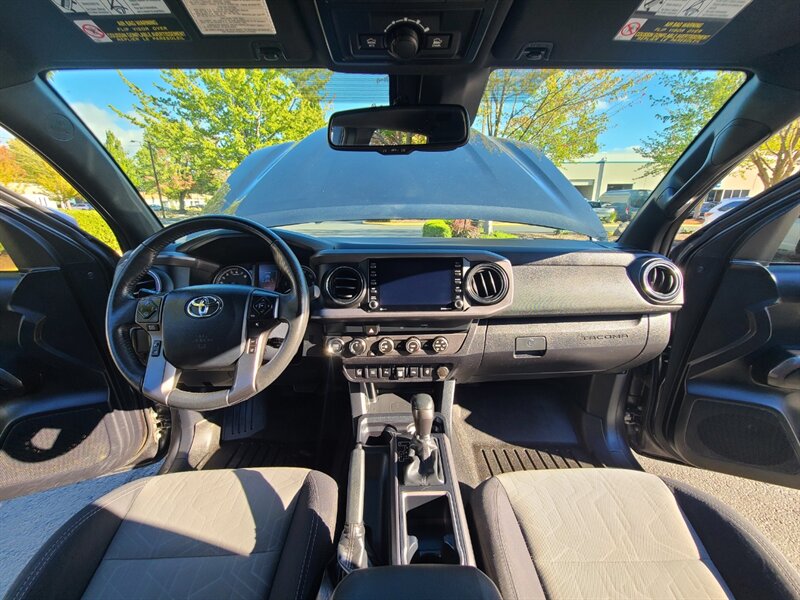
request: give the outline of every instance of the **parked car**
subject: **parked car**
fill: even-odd
[[[610,203],[615,207],[618,218],[623,221],[627,221],[633,218],[649,196],[652,190],[642,189],[630,189],[626,190],[613,190],[603,193],[597,200],[602,203]]]
[[[589,201],[589,204],[595,213],[600,219],[613,220],[616,215],[616,209],[613,205],[609,203],[605,203],[597,201]]]
[[[703,214],[703,219],[705,224],[712,222],[724,214],[744,204],[749,198],[743,197],[745,198],[738,198],[726,200],[718,204]]]

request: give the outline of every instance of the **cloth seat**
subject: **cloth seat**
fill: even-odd
[[[472,508],[483,568],[497,584],[505,600],[528,598],[656,598],[660,599],[763,598],[800,598],[800,576],[768,540],[731,510],[705,494],[681,484],[638,471],[618,468],[508,472],[483,482],[473,493]]]
[[[120,487],[83,509],[54,534],[24,569],[8,593],[7,599],[38,598],[230,598],[249,599],[282,598],[310,598],[316,595],[325,563],[332,555],[338,491],[332,478],[319,472],[295,468],[256,468],[184,472],[141,479]]]

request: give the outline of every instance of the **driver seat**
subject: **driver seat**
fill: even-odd
[[[17,578],[9,592],[7,599],[38,598],[205,598],[310,598],[316,596],[325,564],[332,554],[337,502],[337,486],[331,478],[319,472],[296,468],[254,468],[184,472],[144,478],[120,487],[81,510],[50,538]]]

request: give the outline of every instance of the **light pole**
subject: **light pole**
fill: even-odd
[[[162,194],[158,177],[155,164],[153,148],[151,143],[148,141],[146,142],[149,152],[149,154],[155,182],[159,198],[160,206],[161,207],[162,219],[166,219],[165,211],[164,207]]]

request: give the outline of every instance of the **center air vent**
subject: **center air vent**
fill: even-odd
[[[325,282],[325,290],[329,298],[337,304],[345,306],[355,304],[363,298],[366,286],[364,278],[361,272],[355,268],[348,266],[338,266],[329,272]]]
[[[682,286],[682,275],[675,265],[663,259],[654,259],[645,263],[641,271],[641,285],[644,295],[650,300],[657,303],[664,303],[669,302],[677,298],[681,292]]]
[[[504,298],[508,292],[508,278],[505,270],[499,266],[492,263],[482,263],[472,268],[467,275],[465,288],[468,296],[473,301],[478,304],[486,305],[495,304]]]

